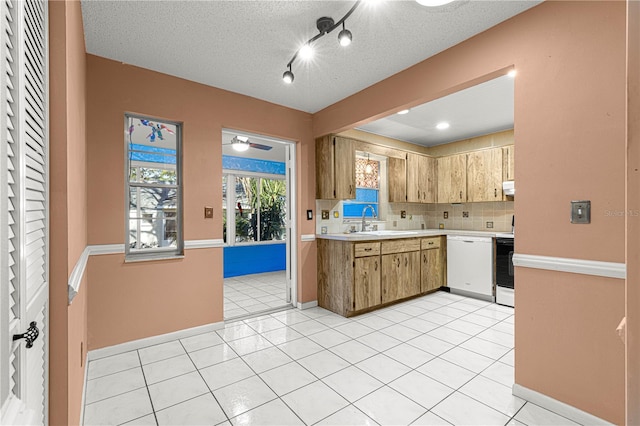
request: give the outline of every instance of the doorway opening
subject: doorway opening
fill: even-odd
[[[295,265],[295,181],[295,143],[240,131],[224,129],[222,135],[223,240],[224,316],[225,321],[263,313],[293,306],[296,300]]]

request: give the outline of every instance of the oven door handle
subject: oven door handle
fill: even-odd
[[[514,251],[510,251],[508,256],[509,258],[509,274],[510,276],[514,276],[514,270],[513,259]]]

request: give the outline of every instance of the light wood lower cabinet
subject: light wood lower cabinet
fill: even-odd
[[[421,242],[428,239],[414,238],[364,242],[352,242],[318,239],[318,302],[319,306],[344,316],[348,316],[367,311],[386,304],[418,295],[437,288],[445,275],[443,269],[444,265],[440,248],[422,250]],[[421,257],[424,252],[433,252],[437,259],[428,264],[428,270],[424,268]],[[431,275],[429,288],[423,285],[423,270]],[[428,237],[437,239],[439,246],[442,237]]]
[[[370,256],[368,257],[356,258],[354,262],[354,310],[357,311],[378,305],[381,301],[381,289],[380,256]]]
[[[430,237],[422,239],[421,244],[421,292],[423,293],[437,289],[446,285],[445,280],[446,274],[445,270],[446,260],[446,241],[445,237]]]
[[[391,302],[416,295],[420,293],[420,262],[419,251],[382,255],[382,303],[386,303]]]

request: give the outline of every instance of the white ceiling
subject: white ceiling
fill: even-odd
[[[311,113],[318,111],[538,4],[539,0],[496,0],[480,1],[460,0],[438,8],[428,8],[407,0],[387,0],[375,6],[363,3],[345,23],[353,34],[353,43],[346,49],[337,44],[337,30],[316,41],[317,54],[314,61],[307,63],[296,60],[293,65],[295,82],[286,86],[281,77],[287,64],[299,46],[317,33],[316,20],[326,15],[337,21],[350,9],[354,2],[301,0],[187,1],[82,0],[86,49],[88,53],[172,75]]]
[[[430,102],[411,109],[409,113],[402,115],[395,114],[358,127],[360,130],[424,146],[432,146],[514,128],[514,79],[509,76],[503,76]],[[440,130],[435,127],[439,122],[447,122],[451,125],[448,129]]]

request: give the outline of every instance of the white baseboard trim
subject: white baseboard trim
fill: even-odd
[[[301,236],[301,240],[302,242],[306,242],[315,241],[316,237],[315,238],[315,234],[302,234]]]
[[[218,330],[224,328],[224,321],[216,323],[208,324],[165,334],[144,338],[90,351],[87,353],[88,361],[91,361],[106,357],[140,349],[147,347],[197,335]]]
[[[305,303],[298,302],[297,304],[297,308],[303,310],[312,308],[318,306],[318,304],[317,300],[313,300],[315,301],[303,302]]]
[[[70,305],[78,292],[85,272],[87,263],[90,253],[90,248],[88,245],[83,251],[78,259],[70,276],[68,282],[68,304]]]
[[[572,273],[606,277],[609,278],[626,279],[626,265],[622,263],[605,262],[599,261],[567,258],[553,257],[515,253],[513,256],[513,266]]]
[[[527,401],[567,418],[580,424],[587,425],[612,425],[612,424],[600,418],[572,406],[533,390],[527,388],[518,384],[514,384],[512,388],[512,394]]]

